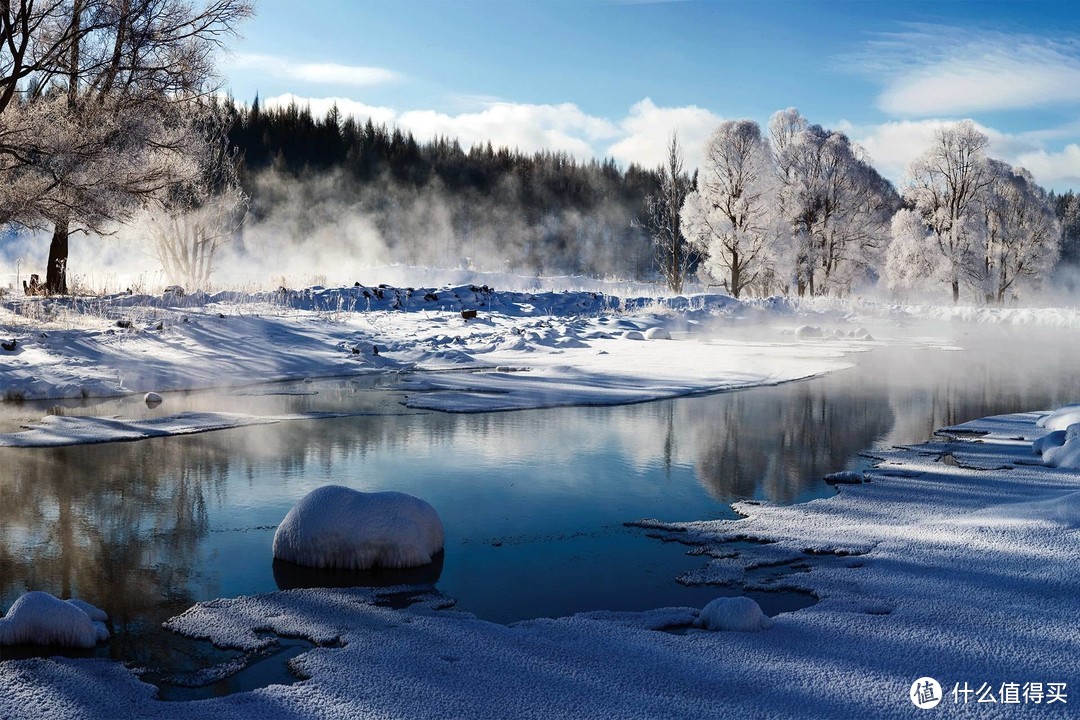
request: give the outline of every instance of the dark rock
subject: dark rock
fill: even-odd
[[[115,322],[117,327],[126,329],[132,327],[132,322],[128,319],[120,319]]]
[[[0,343],[0,347],[2,347],[4,351],[12,352],[16,349],[17,345],[17,340],[13,338],[9,341]]]
[[[474,309],[470,310],[465,310],[461,311],[461,315],[463,319],[467,320],[469,319],[473,319],[477,317],[477,310]]]

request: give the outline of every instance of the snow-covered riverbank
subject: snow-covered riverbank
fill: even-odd
[[[699,610],[680,608],[643,613],[596,613],[503,626],[423,605],[400,611],[374,605],[370,590],[300,590],[202,603],[170,622],[172,629],[226,646],[253,649],[274,641],[262,631],[301,636],[324,645],[293,661],[308,681],[195,703],[156,702],[153,688],[118,664],[100,660],[30,660],[0,664],[0,716],[9,717],[121,718],[126,717],[638,717],[922,717],[908,695],[917,678],[934,677],[942,687],[941,709],[948,716],[1009,715],[1024,709],[1041,717],[1069,716],[1080,679],[1080,552],[1080,478],[1075,471],[1044,467],[1031,446],[1049,431],[1036,424],[1043,413],[1023,413],[969,422],[924,445],[884,452],[864,484],[845,486],[837,497],[786,507],[741,502],[742,520],[683,523],[644,521],[647,526],[700,546],[710,562],[686,581],[754,584],[745,571],[766,563],[791,569],[778,584],[814,592],[822,601],[809,608],[775,617],[771,627],[755,632],[709,632],[688,628]]]

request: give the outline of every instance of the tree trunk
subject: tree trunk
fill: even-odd
[[[51,295],[56,294],[64,295],[68,293],[66,278],[66,272],[68,256],[69,219],[65,217],[56,222],[50,248],[48,263],[46,273],[46,292]]]
[[[953,301],[955,305],[959,300],[959,280],[954,278],[951,284]]]

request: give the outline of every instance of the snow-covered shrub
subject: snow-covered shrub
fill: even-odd
[[[377,567],[396,568],[413,567],[431,563],[433,555],[442,549],[444,540],[443,526],[435,509],[423,499],[397,492],[366,493],[335,485],[327,485],[310,492],[291,509],[277,529],[273,543],[274,558],[312,567],[362,570]]]
[[[754,631],[769,628],[772,623],[771,619],[764,614],[757,602],[750,598],[743,596],[735,597],[720,597],[711,601],[702,609],[696,622],[697,626],[709,630]]]
[[[81,600],[61,600],[44,591],[31,591],[18,598],[0,621],[0,645],[32,644],[41,645],[58,645],[80,648],[90,648],[110,637],[104,622],[108,617],[103,611]]]

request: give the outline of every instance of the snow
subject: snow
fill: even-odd
[[[253,650],[273,644],[273,634],[304,637],[321,646],[292,661],[306,681],[187,704],[155,701],[154,690],[121,664],[103,660],[41,659],[0,662],[0,716],[7,718],[187,718],[198,720],[293,717],[528,718],[843,717],[922,718],[907,694],[916,678],[933,677],[942,684],[942,717],[1010,716],[1013,708],[953,700],[953,687],[987,688],[996,700],[1006,684],[1041,683],[1046,695],[1038,708],[1015,708],[1044,718],[1069,716],[1080,677],[1080,553],[1076,552],[1080,522],[1080,474],[1032,462],[1031,445],[1049,431],[1037,424],[1044,411],[991,417],[946,429],[940,437],[921,445],[883,450],[866,474],[870,483],[843,486],[835,496],[789,507],[747,500],[736,504],[741,519],[682,522],[642,521],[682,543],[700,543],[706,565],[689,582],[738,584],[751,589],[801,589],[821,599],[812,607],[776,616],[763,632],[660,632],[669,628],[707,625],[715,607],[658,609],[645,613],[596,613],[498,626],[427,602],[401,611],[376,604],[378,592],[367,588],[294,590],[199,603],[167,623],[169,629],[225,647]],[[767,585],[749,570],[788,563],[794,571]],[[1048,702],[1051,688],[1066,694],[1065,701]]]
[[[141,394],[153,408],[153,399],[171,391],[240,387],[276,381],[380,373],[407,374],[408,407],[446,411],[472,412],[557,406],[621,404],[798,380],[850,367],[847,355],[875,345],[858,339],[849,328],[813,343],[784,337],[771,324],[788,322],[795,305],[786,298],[743,301],[716,294],[667,297],[617,297],[591,291],[499,291],[486,286],[464,285],[438,288],[363,286],[250,293],[233,292],[111,296],[96,298],[15,298],[0,306],[0,330],[18,338],[17,352],[0,354],[0,397],[10,400],[105,397]],[[234,426],[233,421],[189,418],[146,424],[109,417],[93,428],[71,421],[45,418],[35,432],[1,440],[8,445],[59,444],[100,439],[126,439]],[[462,309],[478,310],[476,319],[463,320]],[[834,316],[833,325],[848,326],[848,320]],[[491,368],[511,368],[514,374],[491,372]],[[673,338],[671,343],[640,342]]]
[[[185,412],[174,415],[142,419],[49,415],[32,424],[25,430],[14,433],[0,433],[0,447],[53,447],[89,443],[138,440],[147,438],[189,434],[259,424],[279,422],[283,417],[263,417],[231,413],[195,412]]]
[[[1080,423],[1080,404],[1070,404],[1056,410],[1039,419],[1037,425],[1051,431],[1066,430],[1072,425]]]
[[[1042,417],[1037,421],[1037,425],[1050,431],[1046,436],[1035,441],[1032,445],[1034,453],[1042,456],[1042,461],[1046,466],[1076,470],[1080,470],[1080,404],[1070,404]]]
[[[433,555],[443,549],[444,535],[443,526],[435,509],[423,499],[399,492],[361,492],[337,485],[326,485],[310,492],[291,509],[276,530],[273,543],[273,557],[309,567],[362,570],[375,567],[394,568],[416,567],[430,563]]]
[[[753,599],[743,596],[735,597],[719,597],[708,603],[702,610],[695,624],[707,630],[740,631],[746,632],[766,629],[771,627],[772,622],[762,611],[760,607]]]
[[[17,598],[4,617],[0,619],[0,646],[21,644],[54,645],[78,648],[91,648],[110,637],[104,622],[108,617],[103,611],[81,600],[61,600],[46,592],[30,591]]]
[[[144,396],[144,401],[147,406],[154,407],[159,406],[162,402],[162,397],[160,394],[150,391],[152,392],[147,392]]]

